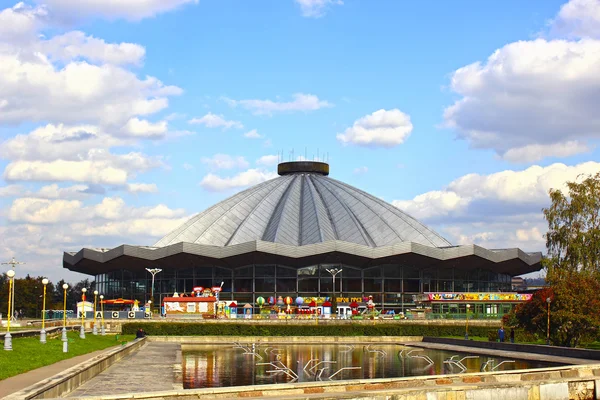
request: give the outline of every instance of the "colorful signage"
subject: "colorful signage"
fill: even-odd
[[[429,301],[528,301],[532,299],[532,294],[506,293],[428,293],[427,296]]]

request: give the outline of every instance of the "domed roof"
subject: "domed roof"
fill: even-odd
[[[412,242],[435,247],[444,247],[452,244],[435,232],[392,205],[352,186],[328,177],[329,169],[327,164],[318,162],[291,162],[280,164],[278,169],[281,176],[254,186],[218,203],[193,217],[157,242],[154,246],[159,247],[182,242],[221,246],[227,246],[259,240],[297,246],[337,240],[373,247],[387,246],[404,242]]]

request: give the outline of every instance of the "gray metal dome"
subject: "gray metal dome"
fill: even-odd
[[[220,202],[195,216],[157,242],[154,246],[161,247],[182,242],[221,246],[226,246],[260,240],[277,243],[299,246],[337,240],[373,247],[387,246],[404,242],[412,242],[435,247],[452,246],[448,241],[432,230],[390,204],[354,187],[328,177],[329,169],[327,164],[315,162],[293,162],[280,164],[278,169],[281,176],[248,189]]]

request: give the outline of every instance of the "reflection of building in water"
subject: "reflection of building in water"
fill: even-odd
[[[122,245],[111,249],[83,249],[75,253],[64,253],[63,266],[71,270],[95,276],[97,288],[107,298],[121,297],[146,301],[150,298],[152,277],[146,268],[162,268],[155,278],[154,296],[161,299],[176,292],[192,295],[193,287],[210,287],[222,285],[221,301],[237,300],[239,313],[245,304],[255,305],[258,297],[322,298],[336,296],[348,302],[371,295],[378,309],[392,310],[396,313],[415,307],[414,296],[425,293],[502,293],[511,291],[511,277],[541,269],[541,253],[527,253],[517,249],[487,249],[472,245],[454,246],[439,234],[397,208],[375,196],[329,177],[329,165],[321,162],[291,162],[278,165],[279,177],[247,189],[201,212],[151,246]],[[442,305],[439,314],[461,312],[461,307],[446,310]],[[331,268],[341,268],[334,285]],[[488,313],[500,316],[505,310],[501,307]],[[390,176],[390,185],[402,183]]]

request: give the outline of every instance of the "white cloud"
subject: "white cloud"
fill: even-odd
[[[264,136],[258,133],[256,129],[253,129],[249,131],[243,134],[245,135],[242,135],[246,138],[253,139],[259,139],[264,137]]]
[[[156,78],[148,76],[141,80],[132,72],[111,64],[93,65],[84,61],[70,62],[59,69],[45,56],[40,53],[28,54],[0,52],[0,85],[3,89],[0,95],[0,123],[13,123],[37,121],[44,121],[64,123],[85,122],[108,126],[121,126],[134,116],[149,115],[168,107],[168,97],[181,94],[181,89],[173,86],[166,86]]]
[[[208,165],[212,169],[223,169],[244,168],[248,168],[249,164],[244,157],[240,156],[232,156],[225,154],[216,154],[211,157],[203,157],[201,160],[202,163]]]
[[[576,141],[571,141],[567,142],[546,145],[540,144],[533,144],[518,148],[513,148],[507,151],[501,158],[514,163],[530,163],[542,160],[547,157],[568,157],[572,155],[588,152],[592,150],[587,144]]]
[[[158,188],[156,184],[138,183],[131,183],[127,185],[127,191],[131,193],[156,193],[158,192]]]
[[[327,9],[330,5],[342,5],[344,1],[340,0],[294,0],[300,7],[302,15],[305,17],[310,17],[315,18],[322,17],[325,13]]]
[[[184,169],[189,171],[194,169],[194,166],[188,163],[184,163],[183,166]]]
[[[86,197],[90,194],[90,187],[87,185],[74,185],[66,187],[61,187],[57,184],[53,184],[44,186],[36,193],[31,194],[30,197],[44,198],[49,199],[80,199]]]
[[[333,106],[334,105],[324,100],[320,100],[316,95],[299,93],[293,94],[293,100],[286,102],[268,100],[252,99],[240,100],[224,99],[230,106],[235,107],[239,105],[257,115],[271,115],[277,112],[311,111]]]
[[[353,170],[353,173],[359,175],[367,173],[369,169],[365,166],[360,166],[362,167],[358,167]]]
[[[11,8],[0,10],[0,37],[5,42],[22,44],[30,41],[35,38],[35,33],[40,27],[43,21],[47,16],[47,10],[42,6],[34,8],[22,2],[20,2]]]
[[[14,222],[17,221],[39,224],[57,223],[60,221],[73,221],[85,217],[78,211],[82,211],[82,203],[77,200],[52,200],[36,198],[19,198],[14,200],[9,210],[8,215],[9,220]]]
[[[444,189],[427,192],[419,195],[410,200],[398,200],[391,202],[397,207],[418,219],[424,221],[443,234],[447,234],[451,242],[458,244],[474,243],[491,248],[519,247],[540,252],[544,247],[543,233],[547,228],[540,209],[550,206],[548,193],[550,189],[566,190],[565,182],[578,180],[581,175],[596,174],[600,169],[600,163],[587,162],[572,166],[557,163],[546,167],[534,166],[518,171],[509,170],[487,175],[471,174],[465,175],[453,181]]]
[[[18,185],[8,185],[4,186],[0,186],[0,198],[3,197],[14,197],[22,195],[25,193],[25,189],[22,186]]]
[[[162,161],[158,158],[149,157],[138,152],[131,152],[124,154],[112,154],[109,147],[125,145],[129,142],[108,135],[95,126],[69,126],[48,124],[33,131],[26,135],[19,135],[0,144],[0,157],[11,160],[4,170],[4,179],[11,181],[68,181],[89,183],[123,185],[138,173],[162,166]]]
[[[551,29],[557,33],[565,34],[576,37],[587,37],[600,38],[600,2],[597,0],[571,0],[562,6],[557,16],[552,22]]]
[[[278,164],[279,160],[279,156],[277,155],[265,155],[260,157],[260,158],[256,160],[256,164],[262,166],[273,166]]]
[[[241,129],[243,128],[243,124],[238,121],[233,121],[227,120],[221,115],[217,115],[210,112],[200,118],[193,118],[187,122],[191,124],[198,124],[206,126],[208,128],[216,128],[221,127],[224,129],[234,128]]]
[[[348,128],[343,132],[336,136],[339,141],[345,144],[353,144],[361,146],[384,147],[392,147],[403,143],[410,134],[413,128],[410,118],[411,117],[397,109],[386,110],[381,109],[370,114],[355,121],[352,127]]]
[[[250,169],[234,176],[223,178],[210,173],[205,176],[200,183],[203,188],[210,191],[223,191],[251,186],[277,177],[277,174],[273,172],[269,172],[258,169]]]
[[[84,59],[94,63],[105,63],[117,65],[124,64],[140,65],[145,55],[145,47],[132,43],[121,43],[117,44],[107,43],[104,40],[88,36],[84,32],[78,31],[72,31],[61,35],[54,36],[48,40],[40,41],[37,46],[38,50],[47,55],[49,59],[65,62],[76,60]]]
[[[533,166],[521,171],[508,170],[487,175],[473,174],[465,175],[453,181],[443,191],[433,191],[422,194],[409,201],[394,201],[393,204],[412,215],[418,219],[427,219],[443,215],[465,216],[470,215],[474,216],[472,206],[476,205],[481,206],[483,201],[493,202],[498,209],[501,203],[510,205],[514,209],[518,206],[525,206],[530,210],[540,211],[542,207],[547,206],[549,200],[548,191],[552,188],[566,190],[565,182],[575,180],[582,174],[594,174],[600,170],[600,163],[588,162],[573,166],[557,163],[545,167]]]
[[[4,171],[3,178],[8,181],[67,181],[103,184],[122,185],[126,184],[128,179],[135,177],[137,172],[143,172],[163,165],[159,160],[150,158],[140,153],[133,152],[122,155],[115,155],[102,151],[91,151],[87,156],[88,160],[74,161],[59,160],[49,161],[33,161],[19,160],[8,163]]]
[[[168,125],[167,121],[161,121],[154,123],[152,123],[146,120],[141,120],[137,118],[131,118],[123,128],[123,133],[127,136],[142,138],[160,138],[164,137],[168,130]]]
[[[600,38],[600,3],[596,0],[571,0],[563,6],[550,27],[550,31],[571,37],[580,37],[580,40],[540,39],[510,43],[497,50],[484,62],[476,62],[456,70],[452,75],[450,88],[461,97],[444,111],[445,126],[455,129],[459,137],[465,139],[475,148],[492,149],[500,156],[510,161],[533,161],[548,157],[565,157],[589,151],[589,141],[600,137],[600,118],[594,105],[600,102],[600,41],[594,38]]]
[[[97,16],[109,19],[125,19],[135,21],[154,16],[161,13],[167,12],[187,4],[197,4],[199,0],[36,0],[36,1],[45,3],[52,12],[56,14],[60,14],[67,19],[74,19],[74,16],[80,17],[95,17]]]

